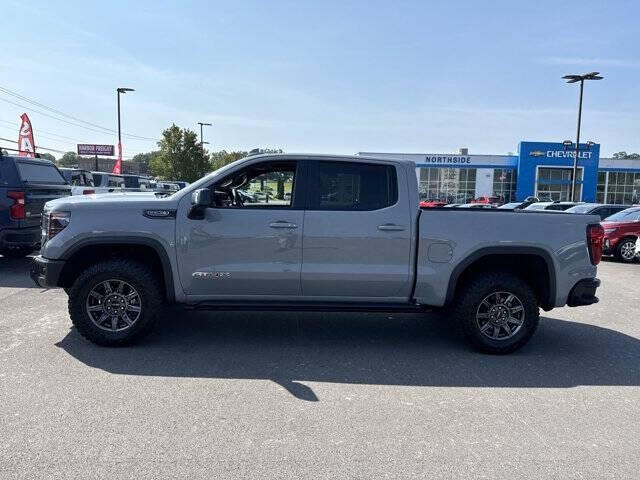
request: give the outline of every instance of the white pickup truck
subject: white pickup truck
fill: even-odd
[[[597,216],[525,211],[440,208],[420,209],[414,163],[399,160],[359,157],[278,154],[249,156],[222,168],[168,197],[119,194],[64,198],[50,202],[45,207],[41,255],[35,258],[31,276],[41,286],[66,288],[71,320],[82,335],[103,346],[131,343],[148,333],[164,302],[176,302],[195,309],[226,310],[317,310],[421,312],[447,306],[462,326],[467,339],[482,352],[508,353],[524,345],[537,328],[540,309],[597,303],[596,266],[602,254],[603,231]]]

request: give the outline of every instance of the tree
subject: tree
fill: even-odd
[[[158,151],[151,151],[153,152],[142,153],[136,154],[132,159],[130,163],[137,164],[137,171],[141,174],[146,174],[149,170],[149,165],[152,159],[158,156],[160,152]]]
[[[69,151],[64,154],[57,162],[58,166],[65,167],[77,166],[78,164],[78,158],[75,152]]]
[[[618,152],[613,154],[613,158],[622,159],[640,159],[640,154],[636,153],[632,153],[628,154],[628,153],[624,151],[623,151]]]
[[[226,150],[222,150],[217,152],[213,152],[211,155],[211,166],[212,170],[216,170],[224,166],[248,155],[247,151],[237,151],[227,152]]]
[[[39,153],[40,158],[43,159],[49,160],[53,162],[56,162],[56,159],[52,154],[48,153]]]
[[[210,171],[210,163],[208,155],[198,140],[197,134],[193,131],[188,129],[182,129],[174,124],[164,131],[162,140],[158,144],[160,150],[157,155],[150,159],[149,167],[151,172],[160,179],[180,180],[194,182]]]

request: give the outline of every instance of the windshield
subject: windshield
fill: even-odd
[[[243,157],[216,170],[210,173],[209,173],[193,183],[189,184],[187,188],[174,192],[169,196],[172,196],[179,193],[180,195],[187,194],[205,186],[215,177],[219,176],[228,170],[234,167],[239,164],[243,163],[250,157]]]
[[[513,209],[517,207],[522,204],[519,202],[515,202],[511,203],[508,203],[503,205],[497,208],[504,209]]]
[[[566,210],[566,212],[571,213],[587,213],[593,209],[594,207],[591,205],[576,205]]]
[[[630,208],[625,210],[624,210],[608,217],[603,221],[624,222],[628,222],[635,221],[640,219],[640,208]]]
[[[545,202],[541,202],[539,203],[535,203],[525,208],[525,210],[541,210],[546,208],[546,207],[551,204]]]
[[[20,177],[23,182],[34,183],[57,184],[67,184],[67,182],[58,169],[53,165],[45,163],[40,164],[28,162],[16,162]]]

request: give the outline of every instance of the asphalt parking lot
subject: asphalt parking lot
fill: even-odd
[[[481,355],[467,348],[446,316],[296,313],[203,313],[169,309],[149,338],[136,347],[109,349],[89,344],[70,327],[64,291],[37,289],[27,276],[28,260],[0,259],[0,478],[454,478],[562,478],[566,479],[637,478],[640,470],[640,266],[604,261],[599,270],[601,303],[587,308],[565,308],[546,313],[534,338],[523,350],[506,357]]]

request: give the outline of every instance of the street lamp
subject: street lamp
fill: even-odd
[[[213,124],[209,123],[197,122],[200,126],[201,140],[201,144],[203,147],[204,149],[204,144],[208,144],[210,142],[204,142],[203,139],[203,126],[210,126]]]
[[[562,76],[562,78],[567,80],[567,83],[573,83],[580,82],[579,107],[578,112],[577,131],[575,147],[575,152],[573,164],[571,200],[575,202],[576,198],[577,170],[578,164],[579,148],[581,119],[584,82],[584,80],[600,80],[604,78],[598,74],[600,72],[592,72],[581,75],[574,75],[576,74]]]
[[[136,91],[131,88],[122,87],[118,87],[117,90],[117,104],[118,126],[118,163],[121,169],[122,161],[122,157],[121,134],[121,129],[120,108],[120,93],[124,94],[128,92]]]

